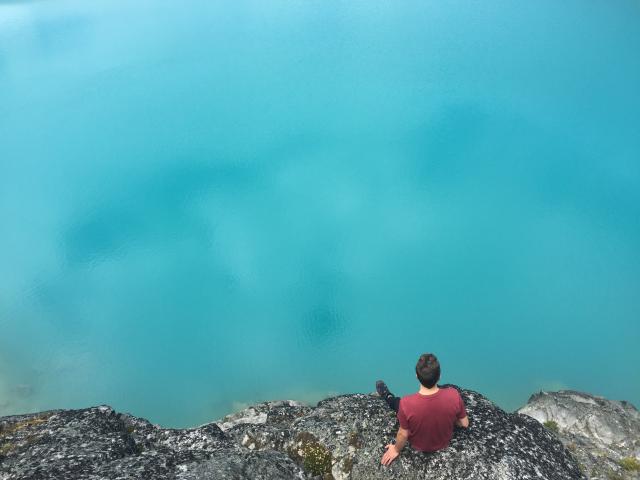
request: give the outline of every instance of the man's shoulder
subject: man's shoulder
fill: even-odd
[[[402,397],[401,396],[401,400],[404,400],[409,401],[420,398],[421,396],[420,394],[416,392],[416,393],[409,394]]]
[[[444,387],[440,389],[444,394],[443,396],[452,399],[456,399],[461,398],[461,395],[459,391],[454,387]]]
[[[459,391],[454,387],[443,387],[439,389],[438,393],[432,396],[427,396],[430,397],[434,400],[440,402],[444,401],[445,402],[458,401],[461,397]],[[418,392],[406,395],[401,398],[401,403],[405,406],[413,404],[419,405],[423,404],[425,396],[420,394]]]
[[[456,388],[452,386],[446,386],[439,389],[448,393],[448,394],[455,395],[460,395],[459,390]]]
[[[401,397],[400,404],[404,407],[413,403],[418,399],[419,394],[417,393],[412,393]]]
[[[449,395],[454,396],[459,396],[460,394],[457,388],[450,386],[446,386],[442,387],[439,387],[439,395],[445,396]],[[424,396],[417,392],[410,394],[401,397],[404,398],[420,398]]]

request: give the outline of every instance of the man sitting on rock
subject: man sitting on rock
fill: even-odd
[[[467,429],[469,422],[464,403],[458,391],[454,388],[440,388],[436,385],[440,377],[440,364],[434,354],[428,353],[420,356],[416,366],[416,375],[421,385],[417,393],[400,398],[393,396],[383,381],[376,382],[376,389],[378,393],[397,414],[400,425],[396,438],[395,444],[388,444],[381,461],[382,465],[390,465],[399,455],[408,440],[414,449],[427,452],[433,452],[447,447],[453,435],[454,425]]]

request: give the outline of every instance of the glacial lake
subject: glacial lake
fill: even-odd
[[[417,388],[413,368],[420,353],[434,351],[443,365],[442,381],[478,390],[507,410],[518,408],[538,389],[575,389],[640,404],[640,8],[637,1],[326,1],[304,0],[206,1],[43,0],[0,2],[0,415],[105,404],[167,426],[191,426],[208,422],[253,402],[289,398],[312,402],[332,394],[373,391],[376,378],[384,378],[395,393],[406,394]]]

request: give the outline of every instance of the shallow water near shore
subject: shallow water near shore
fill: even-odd
[[[443,363],[443,381],[480,391],[506,409],[516,408],[538,389],[572,388],[640,404],[640,249],[640,10],[636,2],[482,2],[206,2],[44,1],[0,3],[0,414],[105,404],[170,427],[202,424],[255,401],[290,398],[312,402],[330,394],[373,391],[376,378],[385,378],[394,392],[405,394],[416,389],[413,369],[420,352],[434,351]]]

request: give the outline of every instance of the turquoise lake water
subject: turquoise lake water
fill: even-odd
[[[0,414],[106,404],[168,426],[199,425],[255,401],[290,398],[312,402],[329,394],[373,391],[376,378],[386,378],[392,390],[404,394],[416,389],[413,369],[420,352],[434,351],[443,363],[443,380],[479,390],[506,409],[516,408],[538,389],[572,388],[640,404],[640,4],[636,1],[445,2],[429,1],[64,1],[0,2]]]

